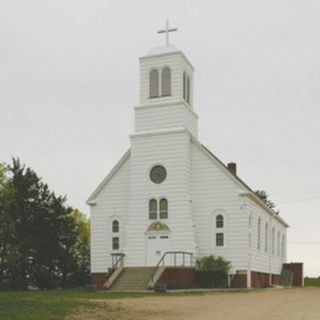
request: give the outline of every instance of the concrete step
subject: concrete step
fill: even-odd
[[[123,270],[123,271],[113,285],[111,289],[112,290],[144,290],[146,289],[152,275],[156,269],[155,267],[128,267]]]

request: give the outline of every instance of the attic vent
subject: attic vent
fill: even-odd
[[[236,163],[232,162],[230,163],[228,163],[227,167],[230,172],[234,175],[236,176],[237,172],[237,167]]]

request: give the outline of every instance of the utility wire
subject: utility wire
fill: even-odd
[[[294,203],[305,202],[307,201],[320,200],[320,196],[317,197],[309,198],[308,198],[296,200],[294,200],[286,202],[277,203],[277,205],[282,205]]]

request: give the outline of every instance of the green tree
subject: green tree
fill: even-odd
[[[13,159],[13,163],[5,170],[1,167],[2,176],[1,180],[5,185],[1,187],[0,200],[0,217],[1,221],[0,228],[0,275],[0,287],[18,288],[23,289],[30,283],[35,284],[42,288],[51,288],[59,286],[81,285],[88,273],[88,267],[89,251],[88,240],[85,236],[85,220],[78,211],[76,215],[71,208],[66,205],[66,197],[56,196],[54,192],[50,191],[48,185],[43,182],[32,169],[26,167],[20,163],[19,159]]]
[[[276,205],[269,199],[269,196],[266,191],[262,190],[258,190],[254,192],[260,199],[263,202],[270,208],[274,210],[278,215],[279,213],[280,212],[275,210]]]

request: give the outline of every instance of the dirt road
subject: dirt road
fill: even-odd
[[[320,320],[320,289],[312,288],[307,289],[270,289],[257,291],[241,292],[223,292],[209,293],[205,295],[183,296],[172,296],[137,298],[132,298],[120,300],[116,300],[111,302],[135,312],[151,311],[152,316],[147,319],[162,320],[210,320],[214,319],[233,320],[268,320],[272,319],[283,320]]]

